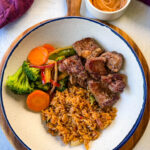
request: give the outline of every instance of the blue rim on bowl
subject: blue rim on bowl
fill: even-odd
[[[11,126],[8,120],[3,103],[2,88],[3,78],[5,70],[7,66],[8,61],[11,56],[15,50],[16,48],[24,38],[28,36],[30,33],[39,28],[45,25],[46,24],[57,21],[65,19],[81,19],[96,23],[97,24],[101,25],[99,26],[104,26],[108,28],[117,36],[124,41],[134,55],[139,65],[140,69],[141,70],[143,79],[144,97],[143,96],[144,101],[142,107],[142,108],[138,117],[135,123],[132,128],[126,136],[120,143],[119,145],[114,148],[114,150],[117,150],[121,148],[129,139],[133,134],[138,126],[142,118],[145,108],[147,96],[147,86],[145,77],[144,72],[144,71],[137,55],[133,49],[127,41],[119,34],[111,28],[108,26],[104,24],[97,21],[82,17],[61,17],[63,18],[59,18],[51,20],[46,21],[43,23],[37,26],[24,35],[17,43],[12,50],[8,56],[5,62],[2,72],[0,83],[0,90],[1,96],[0,94],[1,102],[0,100],[4,116],[8,125],[12,131],[13,133],[17,138],[26,148],[30,150],[31,148],[28,147],[17,135]]]

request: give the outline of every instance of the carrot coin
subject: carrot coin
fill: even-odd
[[[44,44],[43,47],[47,49],[49,53],[55,50],[55,49],[52,45],[48,44]]]
[[[39,112],[44,109],[46,109],[49,105],[50,101],[50,97],[49,94],[46,93],[40,90],[36,90],[34,91],[28,95],[27,100],[26,102],[29,109],[35,112]]]
[[[33,49],[32,49],[29,54],[28,57],[29,62],[34,65],[38,65],[39,66],[45,64],[48,59],[48,50],[46,48],[42,47],[37,47]]]

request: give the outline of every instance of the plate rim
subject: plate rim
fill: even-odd
[[[3,102],[2,89],[4,73],[7,66],[8,61],[11,56],[15,50],[22,41],[24,39],[31,33],[37,29],[49,23],[61,20],[68,19],[78,19],[85,20],[96,23],[97,24],[101,26],[103,26],[109,29],[125,43],[131,51],[136,59],[137,62],[140,68],[141,74],[142,72],[143,84],[143,92],[144,90],[143,99],[144,100],[143,102],[141,110],[137,119],[131,129],[125,137],[113,150],[117,150],[121,148],[130,138],[134,133],[139,125],[140,122],[144,113],[145,108],[147,99],[147,84],[145,74],[141,63],[136,53],[129,43],[118,33],[113,29],[109,26],[101,22],[99,22],[95,20],[88,18],[76,16],[68,16],[66,17],[61,17],[54,19],[50,19],[42,21],[42,23],[38,23],[30,27],[28,32],[20,38],[16,40],[14,45],[10,52],[9,53],[3,65],[2,64],[2,68],[3,66],[0,78],[0,100],[1,106],[4,116],[5,119],[9,127],[15,136],[19,141],[21,143],[28,149],[30,150],[32,149],[28,147],[15,132],[11,126],[11,124],[10,124],[6,114]],[[28,30],[27,28],[26,32]]]

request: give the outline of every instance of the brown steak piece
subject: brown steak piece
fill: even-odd
[[[103,52],[105,50],[100,49],[102,48],[98,48],[96,49],[90,53],[92,54],[87,58],[96,57],[100,56]]]
[[[112,92],[116,93],[120,93],[123,92],[123,91],[126,86],[126,79],[125,75],[121,74],[110,74],[106,76],[101,76],[101,80],[102,84],[109,88]]]
[[[106,52],[104,53],[99,57],[106,58],[106,64],[109,69],[113,72],[119,72],[123,64],[123,57],[120,53],[114,52]]]
[[[89,73],[91,77],[97,80],[100,79],[101,75],[106,75],[108,73],[106,68],[105,65],[106,59],[105,58],[97,57],[93,58],[95,57],[93,57],[88,59],[87,60],[85,64],[85,68]]]
[[[101,82],[96,81],[92,80],[88,81],[88,87],[90,91],[93,95],[101,108],[107,107],[111,106],[119,100],[119,94],[117,93],[113,93],[108,89],[104,87],[101,83]]]
[[[76,42],[73,44],[73,48],[74,48],[78,55],[84,58],[88,58],[91,54],[92,55],[96,57],[100,55],[103,51],[102,47],[101,49],[100,47],[94,39],[87,37],[89,38],[85,38]],[[95,53],[92,52],[95,51]]]
[[[75,77],[71,75],[70,74],[69,79],[70,83],[73,85],[77,85],[77,84],[84,88],[87,88],[87,80],[83,80],[78,78],[79,77]]]
[[[62,72],[66,72],[70,75],[71,75],[74,81],[75,84],[75,81],[81,86],[85,88],[86,88],[87,84],[88,75],[86,71],[85,70],[84,66],[83,66],[80,58],[76,55],[69,57],[63,61],[61,61],[63,62],[59,64],[59,71]]]

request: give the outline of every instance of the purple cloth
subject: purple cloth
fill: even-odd
[[[150,0],[138,0],[140,1],[150,6]]]
[[[7,24],[17,19],[23,15],[30,7],[32,4],[34,0],[0,0],[0,28],[1,28]]]

